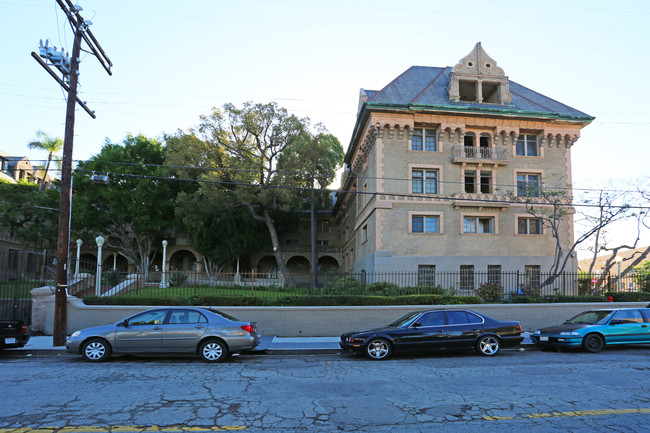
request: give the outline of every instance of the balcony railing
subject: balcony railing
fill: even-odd
[[[507,149],[505,148],[479,147],[473,146],[454,146],[452,149],[452,162],[465,162],[469,160],[496,161],[500,163],[507,163]]]

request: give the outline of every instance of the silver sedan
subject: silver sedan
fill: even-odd
[[[84,329],[73,333],[66,341],[66,352],[80,354],[87,360],[93,362],[100,362],[108,360],[112,354],[197,354],[206,362],[224,362],[230,354],[242,352],[253,349],[259,344],[261,337],[257,331],[255,322],[242,322],[224,313],[212,309],[177,307],[167,307],[147,310],[112,324]]]

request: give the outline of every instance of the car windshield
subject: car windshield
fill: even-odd
[[[393,322],[388,325],[388,326],[395,327],[402,327],[409,324],[414,318],[418,316],[421,312],[412,312],[405,315]]]
[[[565,322],[567,324],[603,324],[607,322],[608,317],[612,314],[613,310],[599,310],[595,311],[588,311],[581,313]]]

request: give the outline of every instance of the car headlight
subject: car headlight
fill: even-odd
[[[560,335],[567,336],[577,336],[581,335],[577,332],[573,331],[563,331],[565,332],[560,332]]]
[[[350,337],[349,340],[350,343],[363,343],[365,342],[365,338],[361,337]]]
[[[75,331],[75,332],[71,334],[71,338],[73,338],[79,336],[81,333],[81,331]]]

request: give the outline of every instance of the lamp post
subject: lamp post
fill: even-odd
[[[102,248],[104,244],[105,240],[101,235],[95,238],[98,249],[97,265],[96,276],[96,290],[95,292],[96,296],[101,296],[101,270],[102,252]]]
[[[83,243],[82,239],[77,239],[76,242],[77,246],[76,259],[75,273],[75,277],[78,277],[79,273],[80,261],[80,252],[81,246]]]
[[[621,292],[621,262],[623,261],[622,257],[617,256],[615,259],[616,264],[617,262],[618,270],[617,287],[617,291]]]
[[[162,272],[162,276],[160,285],[158,287],[163,288],[167,287],[166,276],[166,248],[168,244],[168,243],[167,239],[162,241],[163,251]]]

